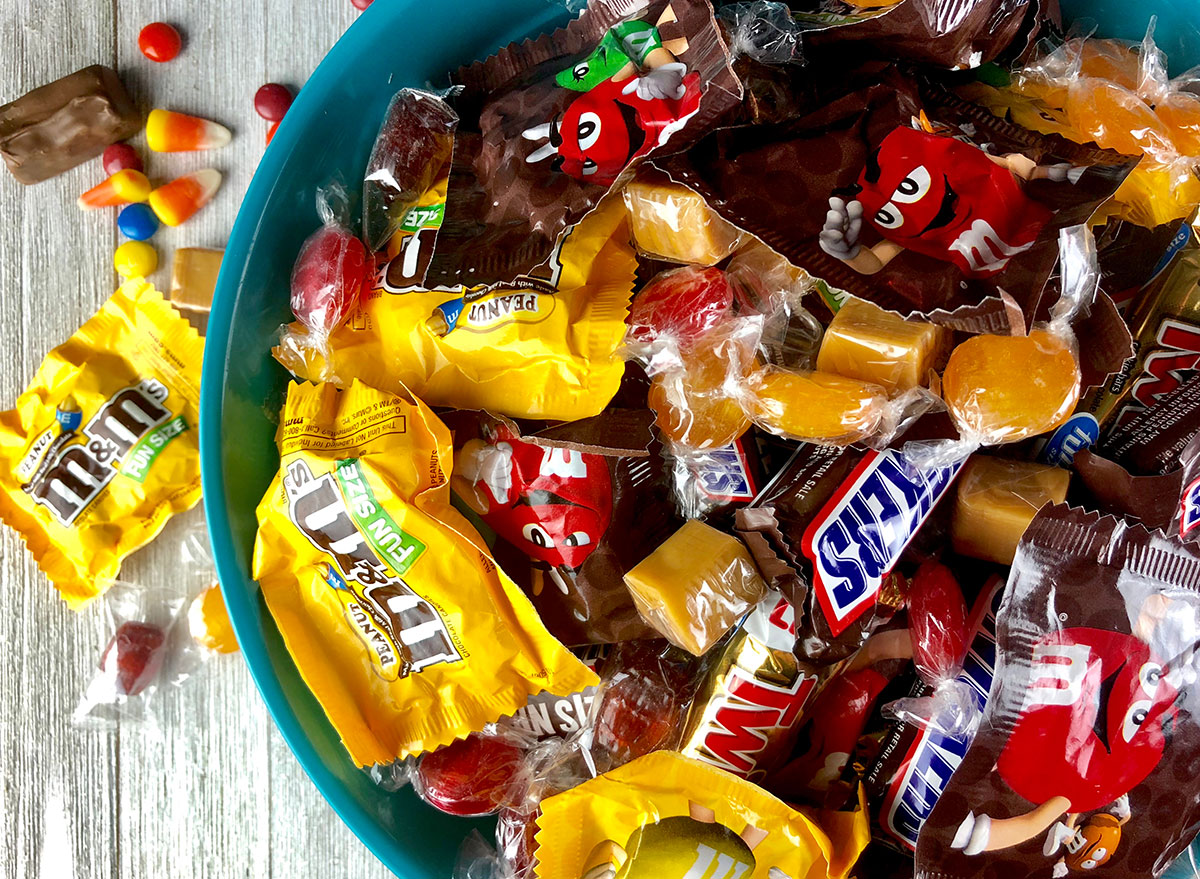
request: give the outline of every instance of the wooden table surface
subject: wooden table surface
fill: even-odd
[[[327,806],[279,737],[239,655],[219,657],[179,689],[161,694],[161,731],[128,726],[114,732],[76,730],[69,719],[104,647],[103,612],[95,607],[77,615],[65,607],[11,529],[0,527],[0,825],[7,829],[0,850],[0,879],[267,877],[274,879],[370,879],[389,875]],[[4,0],[0,5],[0,103],[92,63],[114,65],[142,110],[160,106],[211,117],[234,129],[234,144],[212,154],[144,155],[149,175],[159,180],[211,165],[227,175],[216,201],[184,226],[155,235],[161,267],[152,278],[165,290],[174,246],[224,246],[244,191],[263,152],[267,124],[253,113],[252,95],[263,82],[280,81],[298,88],[358,13],[348,0]],[[10,408],[48,350],[65,340],[104,302],[118,283],[110,262],[118,238],[114,210],[83,215],[73,204],[79,193],[103,179],[97,159],[44,184],[24,188],[0,170],[0,408]],[[178,584],[181,537],[203,519],[198,509],[173,521],[157,541],[128,560],[122,578],[148,584]],[[138,53],[137,32],[152,20],[172,22],[185,34],[185,50],[174,62],[157,66]]]

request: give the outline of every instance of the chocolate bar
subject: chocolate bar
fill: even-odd
[[[142,120],[115,71],[102,65],[93,65],[33,90],[0,108],[0,152],[14,177],[26,185],[49,179],[101,154],[106,146],[133,136],[142,128]]]

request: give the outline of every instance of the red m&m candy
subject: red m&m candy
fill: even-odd
[[[169,62],[178,56],[182,47],[182,38],[178,31],[170,25],[162,22],[155,22],[144,27],[139,33],[138,44],[140,51],[150,60],[161,63]]]
[[[374,0],[351,0],[352,4],[357,9],[361,11],[367,9],[371,4]]]
[[[284,117],[293,100],[293,96],[287,86],[277,83],[268,83],[259,88],[254,97],[254,109],[264,119],[270,122],[278,122]]]
[[[124,170],[144,171],[143,161],[135,149],[127,143],[116,143],[106,147],[102,155],[102,164],[106,176],[110,177],[119,171]]]

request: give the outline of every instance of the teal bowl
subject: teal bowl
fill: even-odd
[[[444,5],[413,0],[378,0],[345,34],[306,84],[278,130],[251,183],[228,244],[209,323],[200,410],[204,499],[214,553],[229,612],[245,659],[276,724],[306,772],[337,813],[386,866],[405,879],[444,879],[450,875],[459,844],[473,823],[445,816],[420,802],[409,790],[386,795],[350,763],[337,735],[301,679],[249,573],[256,527],[255,508],[279,466],[274,435],[289,376],[269,355],[279,325],[289,319],[288,292],[290,268],[301,243],[319,224],[314,205],[315,187],[338,176],[347,182],[360,180],[378,124],[391,97],[402,86],[442,81],[447,70],[488,54],[503,44],[556,27],[568,18],[565,3],[548,0],[462,0]],[[1102,31],[1140,38],[1150,9],[1158,5],[1069,0],[1072,13],[1085,15],[1089,6],[1112,17]],[[1195,62],[1194,18],[1183,21],[1172,18],[1173,35],[1159,23],[1165,46],[1178,35]],[[1175,0],[1159,0],[1166,12],[1176,11]]]
[[[360,180],[378,127],[390,99],[400,87],[444,81],[446,72],[512,41],[557,27],[569,17],[564,5],[543,0],[459,0],[445,4],[406,0],[379,0],[368,9],[335,46],[298,95],[254,175],[228,243],[208,326],[200,417],[204,499],[214,554],[227,605],[244,657],[279,730],[319,790],[360,839],[398,876],[414,879],[449,877],[459,844],[473,824],[438,813],[407,790],[386,795],[350,762],[340,740],[297,672],[250,573],[256,526],[255,509],[279,466],[274,435],[289,376],[269,355],[279,325],[289,319],[289,272],[302,241],[320,224],[314,206],[315,187],[338,176],[346,182]]]

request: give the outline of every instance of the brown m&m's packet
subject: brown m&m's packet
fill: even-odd
[[[659,636],[638,613],[623,576],[668,538],[680,524],[669,498],[659,455],[613,447],[603,427],[593,436],[588,424],[606,421],[610,413],[539,435],[519,436],[515,424],[476,413],[461,413],[453,418],[457,448],[453,478],[454,491],[498,537],[492,547],[498,562],[530,598],[550,631],[566,644],[611,643]],[[617,424],[632,421],[615,414]]]
[[[1065,877],[1075,870],[1113,877],[1155,877],[1192,841],[1200,814],[1200,737],[1196,650],[1200,642],[1200,551],[1165,534],[1114,518],[1062,506],[1047,506],[1035,518],[1019,546],[996,624],[998,658],[986,712],[974,741],[921,830],[917,847],[917,874],[934,877]]]
[[[770,125],[739,125],[711,131],[686,152],[651,159],[653,164],[701,194],[726,220],[758,237],[793,263],[837,288],[907,317],[918,317],[968,332],[1013,333],[1013,315],[1002,293],[1017,301],[1028,327],[1059,255],[1058,230],[1085,222],[1132,168],[1133,158],[1021,129],[931,84],[921,83],[893,68],[881,68],[866,85],[859,75],[854,89],[801,118]]]
[[[560,30],[500,49],[493,57],[459,70],[452,79],[464,88],[453,103],[459,117],[444,213],[425,280],[427,285],[508,281],[548,258],[558,237],[595,207],[631,165],[663,148],[684,146],[740,102],[742,93],[708,0],[591,0],[583,14]]]
[[[847,51],[865,52],[884,57],[954,69],[972,69],[1002,56],[1023,55],[1048,22],[1056,24],[1059,17],[1057,0],[972,0],[949,3],[943,0],[893,0],[881,2],[839,2],[828,0],[790,0],[795,19],[805,28],[804,41],[806,52],[815,63],[844,58]]]
[[[67,603],[77,609],[103,592],[115,581],[124,558],[156,537],[172,514],[191,508],[201,496],[197,419],[203,340],[153,286],[139,278],[127,281],[70,339],[50,352],[12,410],[0,414],[0,519],[15,529]]]

